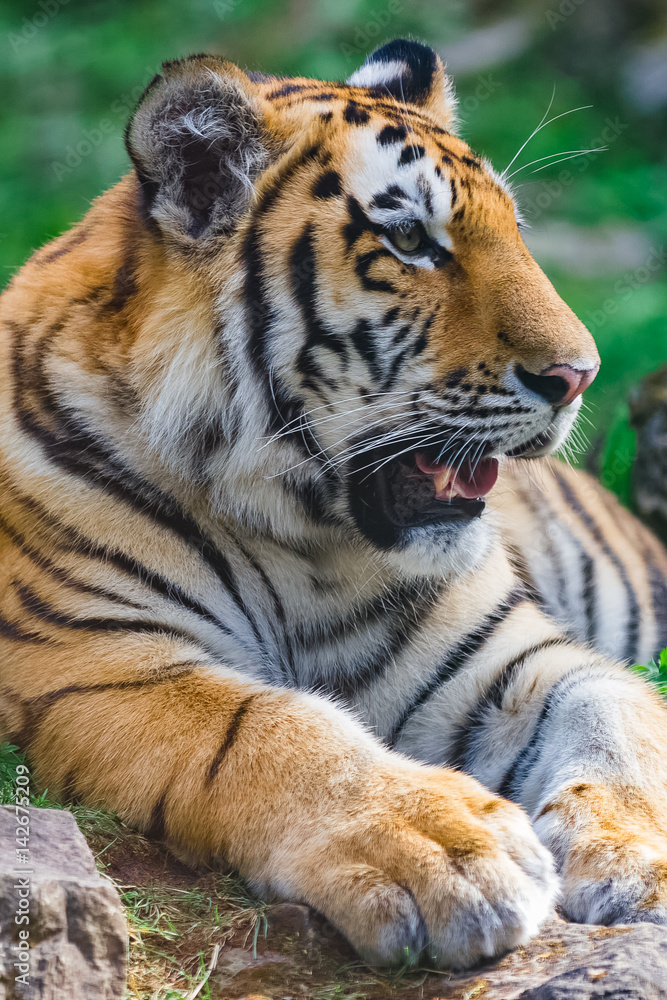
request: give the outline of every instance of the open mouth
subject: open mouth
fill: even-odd
[[[558,437],[558,427],[554,424],[519,446],[507,450],[495,442],[469,440],[462,449],[460,440],[449,448],[421,446],[416,438],[392,442],[391,446],[363,452],[352,460],[348,480],[348,490],[350,509],[361,531],[377,545],[389,548],[406,539],[407,529],[451,524],[452,530],[479,517],[485,509],[485,498],[496,484],[499,468],[498,456],[501,452],[510,458],[533,459],[552,452]]]
[[[460,459],[457,455],[458,448],[451,455],[441,454],[441,448],[416,448],[394,457],[400,449],[395,442],[390,449],[367,452],[355,459],[349,477],[349,496],[351,510],[362,532],[382,548],[394,546],[407,529],[452,523],[469,522],[480,516],[485,507],[485,497],[495,485],[498,474],[498,459],[487,452],[480,457]]]
[[[478,500],[488,494],[495,484],[498,476],[498,459],[491,457],[482,458],[474,464],[467,458],[458,466],[451,465],[444,461],[433,460],[427,452],[417,451],[415,455],[416,466],[420,472],[432,479],[436,499],[451,502],[458,500]]]

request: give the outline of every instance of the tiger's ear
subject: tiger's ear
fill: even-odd
[[[349,85],[377,89],[401,101],[420,105],[428,110],[447,128],[456,124],[456,103],[453,85],[446,73],[442,60],[432,48],[416,42],[397,38],[371,53],[363,64],[347,81]]]
[[[253,97],[253,83],[236,67],[210,56],[199,55],[166,63],[144,92],[126,129],[126,147],[137,172],[147,212],[166,233],[189,242],[230,233],[247,207],[254,182],[269,162],[268,140],[264,133],[259,107]]]

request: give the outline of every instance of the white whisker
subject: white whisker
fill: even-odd
[[[573,151],[568,155],[564,155],[559,159],[553,160],[530,172],[535,173],[554,165],[583,155],[587,155],[594,152],[606,151],[609,147],[597,147],[585,150]],[[538,158],[527,165],[521,167],[510,176],[512,177],[535,163],[540,162]]]
[[[505,180],[509,180],[507,173],[518,157],[535,135],[544,128],[561,118],[579,111],[590,109],[592,105],[587,106],[581,106],[567,111],[555,116],[547,121],[543,119],[537,127],[520,148],[510,162],[503,171],[500,176]],[[555,94],[555,84],[550,103],[546,113],[550,110]]]

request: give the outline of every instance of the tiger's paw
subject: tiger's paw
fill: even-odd
[[[474,780],[452,771],[408,767],[410,780],[388,781],[369,807],[362,808],[346,822],[347,829],[331,836],[325,848],[310,856],[308,879],[312,887],[307,900],[323,912],[345,935],[370,965],[415,964],[424,950],[429,961],[441,967],[464,968],[528,942],[551,911],[558,888],[551,855],[539,844],[526,815],[517,806],[491,795]]]
[[[608,925],[644,922],[667,924],[667,837],[625,831],[620,836],[591,834],[575,842],[563,870],[563,891],[561,905],[566,916],[574,922]]]
[[[567,918],[575,922],[606,925],[645,922],[667,924],[667,811],[662,809],[662,820],[657,816],[655,807],[636,791],[619,792],[593,785],[581,783],[564,790],[542,811],[535,824],[541,840],[551,848],[559,863],[563,882],[560,906]]]

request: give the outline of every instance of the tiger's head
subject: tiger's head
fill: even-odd
[[[501,456],[530,457],[548,453],[563,443],[600,362],[593,340],[541,271],[522,241],[513,198],[504,178],[454,134],[455,112],[451,86],[437,53],[415,42],[395,41],[376,51],[346,83],[260,77],[205,55],[169,64],[147,89],[127,130],[127,144],[138,178],[145,236],[161,253],[163,295],[189,304],[188,276],[211,297],[204,328],[184,338],[182,378],[189,384],[173,390],[182,343],[170,345],[171,398],[144,417],[149,439],[184,443],[179,461],[186,465],[194,426],[208,442],[195,474],[212,484],[218,506],[283,536],[315,536],[322,527],[359,536],[403,567],[436,572],[472,563],[486,546],[485,497],[494,485]]]

